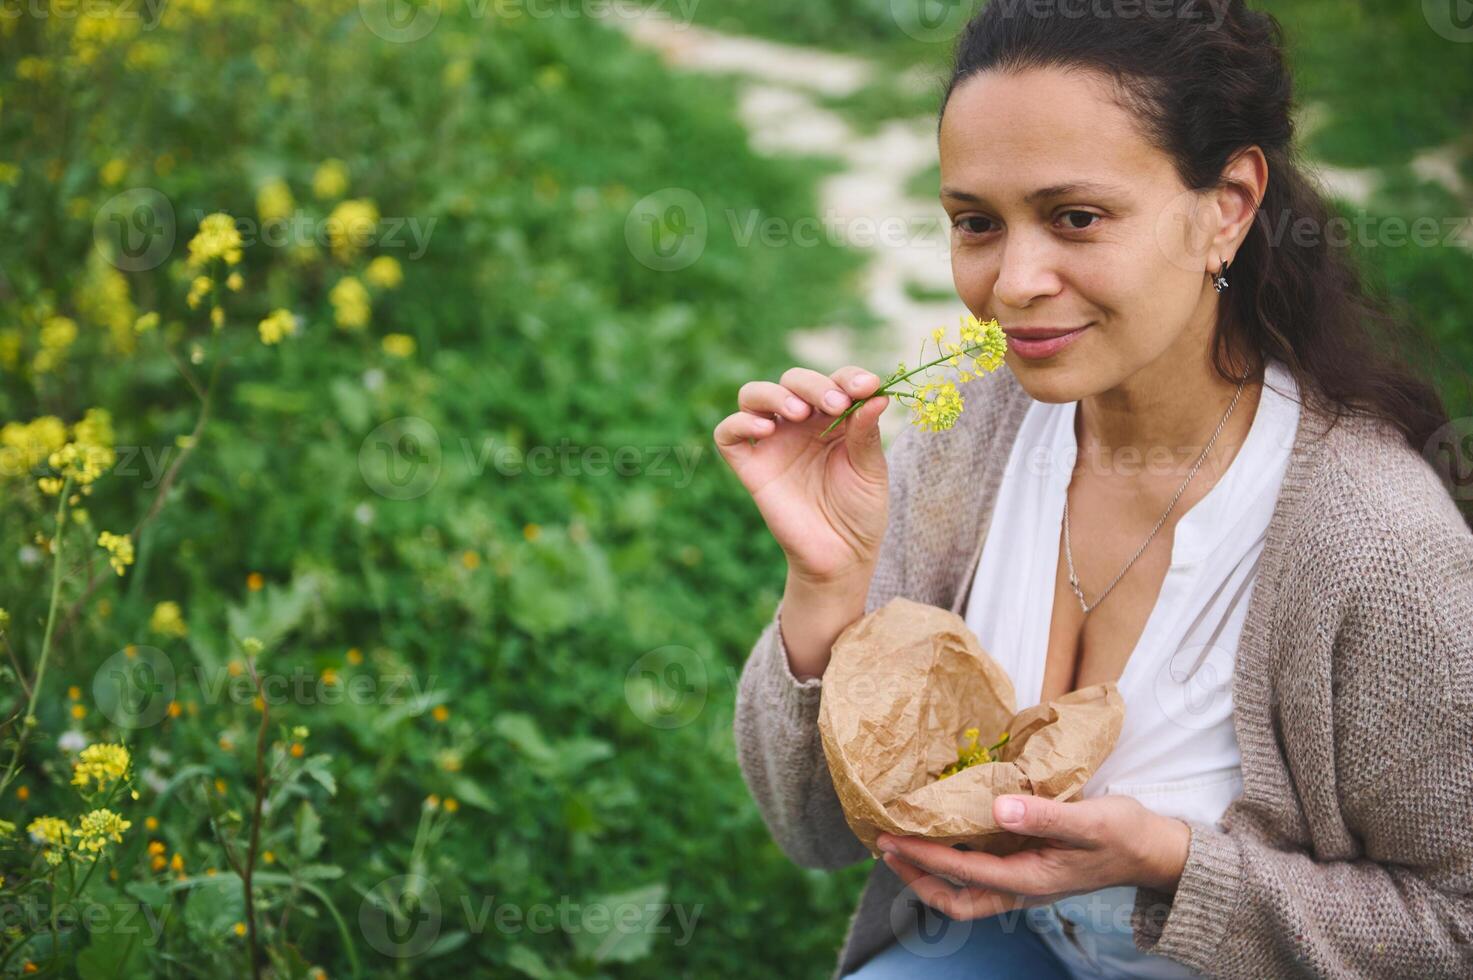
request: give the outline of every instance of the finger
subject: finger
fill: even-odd
[[[779,415],[792,421],[802,421],[810,416],[813,407],[781,384],[759,380],[747,382],[738,391],[738,405],[741,409],[759,415]]]
[[[795,367],[785,372],[780,379],[781,385],[830,416],[840,416],[852,403],[852,399],[829,377],[819,372],[807,368]]]
[[[713,433],[713,437],[720,451],[724,453],[738,452],[752,449],[746,440],[761,439],[775,431],[775,423],[772,419],[760,417],[747,412],[739,412],[728,416],[719,423]]]
[[[1026,907],[1031,904],[1023,897],[993,890],[970,887],[957,888],[892,854],[886,854],[885,859],[887,864],[922,902],[955,920],[979,919]]]
[[[1039,878],[1034,854],[1021,854],[1004,857],[977,851],[961,851],[949,846],[917,838],[887,838],[886,842],[893,845],[897,854],[907,861],[934,874],[942,875],[968,885],[1023,894],[1041,894],[1045,889]]]
[[[1085,848],[1096,848],[1104,845],[1102,824],[1097,817],[1097,808],[1091,806],[1092,801],[1061,802],[1040,797],[1012,795],[998,797],[994,802],[994,816],[999,825],[1010,831],[1029,836],[1046,838]]]
[[[867,397],[881,386],[883,380],[861,367],[851,365],[840,368],[829,376],[835,385],[855,399]]]
[[[843,424],[847,451],[852,465],[865,476],[879,482],[884,480],[887,473],[887,462],[884,455],[878,420],[890,402],[887,396],[870,397]]]

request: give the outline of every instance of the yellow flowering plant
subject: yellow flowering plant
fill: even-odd
[[[974,727],[966,730],[964,734],[968,741],[958,749],[958,759],[943,770],[937,779],[944,779],[972,766],[999,761],[998,753],[1009,740],[1009,733],[1004,732],[996,742],[989,746],[982,747],[978,745],[980,730]]]
[[[945,341],[945,329],[937,327],[930,336],[941,355],[912,369],[902,362],[872,395],[857,400],[823,431],[825,436],[872,397],[892,396],[909,405],[912,411],[911,423],[926,431],[937,432],[952,428],[963,409],[963,401],[955,382],[949,380],[929,381],[917,384],[912,378],[942,364],[958,369],[961,383],[994,371],[1003,363],[1006,351],[1006,338],[996,318],[983,322],[969,314],[962,318],[960,328],[961,343]],[[924,361],[927,344],[923,341],[918,359]]]

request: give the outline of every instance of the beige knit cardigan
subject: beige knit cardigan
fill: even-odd
[[[1392,978],[1473,977],[1473,537],[1436,473],[1391,425],[1356,415],[1332,419],[1311,380],[1300,379],[1303,409],[1242,631],[1232,683],[1234,729],[1242,754],[1243,790],[1217,825],[1193,822],[1186,868],[1173,894],[1140,888],[1131,918],[1136,945],[1214,977],[1324,976]],[[871,612],[898,594],[963,614],[1009,452],[1031,398],[1005,367],[962,385],[966,408],[954,429],[938,434],[906,428],[890,448],[890,521],[865,606]],[[746,782],[777,845],[798,865],[832,870],[872,859],[843,820],[816,728],[822,678],[795,681],[779,631],[780,604],[742,669],[734,720],[738,761]],[[896,939],[889,916],[903,885],[884,863],[874,861],[833,975],[849,973]]]

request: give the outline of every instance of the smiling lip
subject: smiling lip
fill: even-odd
[[[1092,324],[1087,324],[1078,328],[1004,328],[1009,350],[1028,361],[1051,357],[1073,343]]]
[[[1040,340],[1061,336],[1081,330],[1086,327],[1072,328],[1034,327],[1025,328],[1004,327],[1003,331],[1007,336],[1027,340]]]

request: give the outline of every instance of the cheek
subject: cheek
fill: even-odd
[[[981,316],[987,305],[997,273],[997,263],[981,250],[952,247],[951,262],[954,284],[958,295],[974,314]]]

